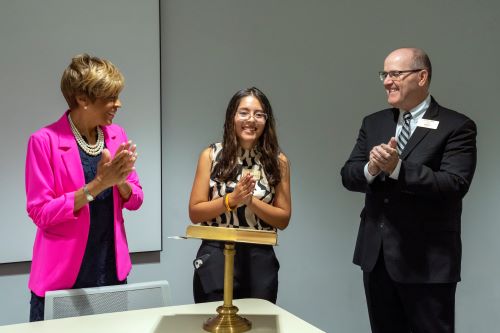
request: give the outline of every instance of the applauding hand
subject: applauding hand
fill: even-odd
[[[228,200],[231,207],[236,207],[242,205],[249,205],[251,202],[256,182],[251,174],[246,175],[241,177],[234,190],[234,191],[227,195],[229,196]]]
[[[122,143],[116,152],[114,157],[112,159],[108,149],[103,150],[101,159],[98,165],[97,170],[96,179],[106,188],[116,185],[119,185],[125,183],[128,176],[135,168],[135,162],[137,158],[136,145],[132,144],[132,140],[125,143]]]

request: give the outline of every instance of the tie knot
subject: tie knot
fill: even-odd
[[[406,122],[410,121],[412,117],[411,113],[410,112],[406,112],[403,116],[403,117],[405,121]]]

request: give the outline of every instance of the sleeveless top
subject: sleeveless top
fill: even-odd
[[[209,199],[214,200],[234,191],[236,185],[245,169],[253,173],[256,179],[256,183],[252,200],[261,200],[271,205],[275,195],[275,191],[274,187],[269,185],[260,159],[261,155],[257,147],[247,150],[240,148],[238,152],[238,175],[236,179],[228,182],[223,182],[217,179],[214,172],[215,167],[220,161],[222,149],[222,143],[215,143],[210,145],[212,165],[211,170],[209,194]],[[277,230],[262,220],[249,208],[245,205],[241,205],[230,212],[226,212],[215,218],[210,221],[203,222],[202,225],[238,228],[249,228],[261,230]]]

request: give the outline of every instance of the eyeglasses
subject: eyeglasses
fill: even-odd
[[[256,112],[252,115],[250,112],[243,110],[238,110],[236,114],[240,120],[246,121],[253,117],[254,118],[256,122],[263,123],[265,123],[267,121],[268,115],[264,112]]]
[[[379,73],[379,77],[381,81],[384,81],[388,75],[392,80],[401,80],[402,78],[402,74],[409,73],[413,73],[418,72],[424,70],[422,69],[416,69],[412,70],[394,71],[384,72],[386,71],[380,71]]]

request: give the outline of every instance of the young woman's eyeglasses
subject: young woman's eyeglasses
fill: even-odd
[[[409,73],[413,73],[418,72],[424,70],[422,69],[416,69],[412,70],[394,71],[384,72],[386,71],[380,71],[379,73],[379,77],[381,81],[384,81],[388,75],[392,80],[398,81],[397,80],[402,80],[402,74]]]
[[[236,112],[237,116],[240,120],[246,121],[253,117],[254,118],[256,122],[263,123],[267,121],[268,115],[264,112],[256,112],[253,114],[252,114],[249,112],[244,110],[240,110]]]

